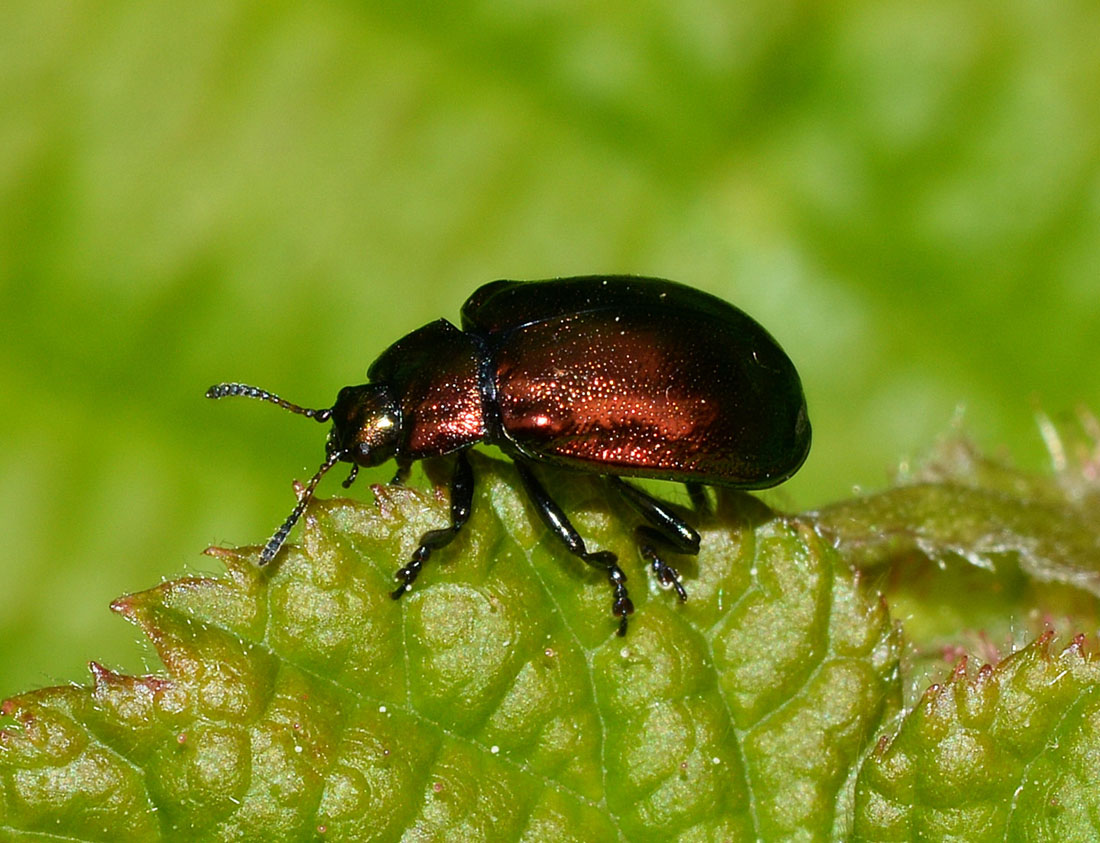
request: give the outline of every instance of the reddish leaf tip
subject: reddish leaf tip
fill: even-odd
[[[1044,656],[1049,654],[1049,646],[1055,634],[1054,630],[1048,627],[1035,641],[1036,646],[1040,649]]]
[[[121,615],[128,619],[132,619],[135,613],[135,609],[133,599],[133,595],[125,595],[112,601],[109,607],[111,611]]]
[[[239,548],[227,548],[219,546],[209,546],[202,551],[203,555],[221,559],[232,559],[239,558],[243,555]]]
[[[951,675],[951,679],[956,681],[966,677],[968,660],[968,656],[964,654],[958,658]]]

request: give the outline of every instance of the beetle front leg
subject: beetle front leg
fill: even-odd
[[[634,608],[625,585],[626,576],[618,564],[616,555],[609,551],[589,552],[580,536],[558,504],[552,499],[528,466],[517,460],[515,465],[526,490],[544,523],[565,545],[569,552],[591,565],[606,572],[613,591],[612,613],[619,618],[618,635],[623,636],[626,632],[628,615],[633,613]]]
[[[662,544],[670,546],[677,552],[696,556],[700,548],[700,537],[694,529],[670,509],[668,505],[615,476],[610,476],[609,480],[629,504],[650,523],[637,527],[635,531],[641,555],[646,559],[662,586],[674,588],[681,601],[686,601],[687,595],[680,581],[679,572],[660,558],[655,545]]]
[[[406,593],[416,579],[423,565],[433,551],[443,547],[450,543],[468,520],[472,506],[474,482],[473,472],[465,452],[461,451],[457,455],[450,485],[451,523],[450,527],[430,531],[424,534],[409,563],[397,571],[394,578],[400,581],[400,585],[391,593],[391,597],[396,600]]]

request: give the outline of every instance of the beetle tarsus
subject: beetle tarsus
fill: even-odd
[[[619,616],[619,622],[616,634],[620,637],[625,637],[627,631],[628,623],[627,619],[628,615],[633,612],[633,604],[627,599],[624,604],[616,603],[615,608],[619,610],[615,613]]]
[[[628,594],[626,583],[627,577],[617,562],[617,557],[609,551],[599,551],[584,555],[585,561],[596,567],[601,567],[606,569],[613,592],[612,612],[614,616],[619,618],[618,635],[625,635],[627,624],[627,616],[634,612],[634,605]]]
[[[675,590],[681,602],[686,602],[687,594],[681,582],[680,573],[676,568],[665,563],[658,555],[655,548],[648,544],[642,544],[639,548],[641,555],[649,562],[650,568],[663,588],[671,588]]]
[[[427,558],[428,553],[424,553],[422,559],[415,555],[413,560],[407,565],[398,570],[395,575],[395,579],[400,581],[400,585],[391,593],[391,598],[395,600],[399,599],[409,590],[416,579],[419,573],[423,563],[423,559]],[[417,548],[418,552],[423,548]]]
[[[670,506],[617,477],[610,477],[611,482],[629,504],[645,518],[648,523],[635,529],[640,554],[646,561],[663,588],[673,588],[682,602],[687,600],[687,594],[680,580],[680,572],[662,560],[657,551],[657,546],[669,547],[677,552],[690,555],[697,555],[700,548],[700,537],[696,530],[674,512]],[[688,483],[687,487],[697,509],[706,505],[705,491],[698,484]]]
[[[621,636],[625,635],[627,627],[627,617],[634,612],[634,606],[625,584],[627,579],[626,575],[618,564],[616,555],[608,551],[599,551],[582,556],[590,565],[606,569],[613,593],[612,612],[614,616],[619,618],[617,634]]]
[[[348,489],[354,482],[357,476],[359,469],[359,464],[353,464],[348,476],[341,484],[343,488]]]
[[[612,609],[613,615],[619,618],[617,633],[620,637],[626,634],[628,622],[627,617],[634,612],[634,606],[629,596],[625,585],[626,575],[618,565],[615,556],[606,551],[592,556],[601,555],[610,556],[611,560],[607,567],[609,580],[613,590],[613,602]]]

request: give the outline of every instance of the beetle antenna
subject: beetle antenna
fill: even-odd
[[[205,394],[207,398],[218,399],[230,396],[243,396],[273,403],[294,413],[306,416],[320,422],[326,422],[331,416],[332,409],[315,409],[303,408],[267,391],[254,386],[238,383],[222,383],[210,387]]]
[[[298,502],[287,518],[271,537],[261,551],[259,565],[266,565],[272,561],[282,546],[293,527],[300,518],[313,495],[315,489],[323,475],[336,464],[345,453],[344,451],[334,451],[320,467],[299,496]]]

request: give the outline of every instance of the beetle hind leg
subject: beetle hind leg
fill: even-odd
[[[625,584],[627,577],[618,564],[616,555],[609,551],[589,552],[582,539],[561,508],[549,495],[529,467],[516,459],[515,465],[526,491],[544,523],[563,543],[570,552],[590,565],[607,573],[613,592],[612,612],[619,620],[617,634],[622,637],[626,633],[628,616],[635,610]]]
[[[696,556],[700,548],[700,536],[694,529],[671,510],[669,506],[616,476],[612,476],[608,479],[629,504],[644,517],[648,524],[637,527],[635,531],[640,553],[649,565],[662,587],[674,589],[681,601],[686,601],[687,594],[680,580],[680,573],[658,555],[658,546],[669,547],[676,552]],[[702,495],[701,487],[696,486],[697,494]]]
[[[684,484],[693,508],[697,514],[707,514],[710,510],[710,503],[706,491],[706,487],[699,483],[693,482],[687,482]]]
[[[458,452],[450,486],[451,517],[452,521],[450,527],[429,531],[422,536],[410,562],[396,572],[395,577],[401,584],[390,594],[393,599],[398,599],[408,591],[432,552],[445,546],[451,542],[468,520],[472,506],[474,479],[472,470],[465,452]]]

